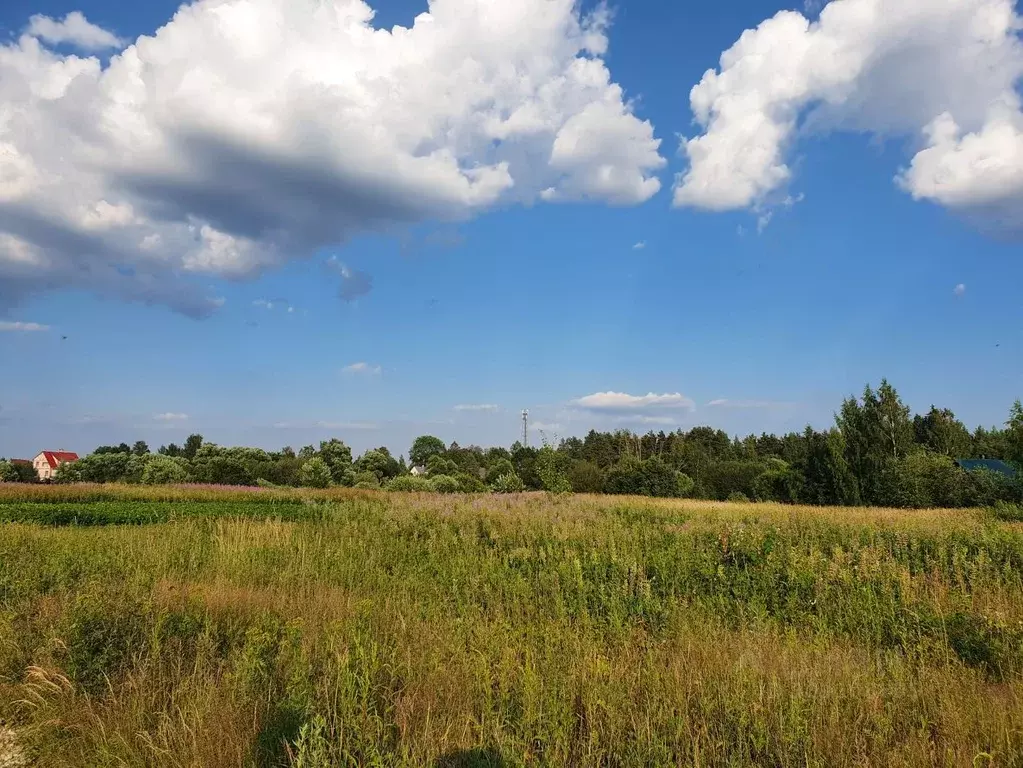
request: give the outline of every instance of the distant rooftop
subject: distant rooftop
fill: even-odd
[[[1010,477],[1015,477],[1016,471],[1012,466],[1000,460],[990,459],[958,459],[956,462],[961,468],[968,471],[977,470],[986,470],[1000,473]]]

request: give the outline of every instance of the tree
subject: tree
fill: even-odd
[[[645,483],[642,462],[634,457],[626,457],[610,468],[604,481],[604,492],[609,494],[626,495],[648,495]]]
[[[187,459],[193,459],[203,445],[203,436],[199,434],[192,434],[187,438],[184,446],[181,452],[183,457]]]
[[[514,468],[511,461],[506,458],[500,458],[490,465],[486,472],[485,479],[488,484],[494,484],[500,477],[514,473]]]
[[[99,483],[114,483],[123,481],[128,471],[128,463],[131,457],[130,452],[113,451],[115,452],[95,453],[91,454],[75,462],[77,472],[83,481]]]
[[[601,493],[604,481],[604,476],[599,467],[588,461],[580,459],[572,462],[568,474],[568,478],[573,492],[580,493]]]
[[[719,460],[708,463],[702,473],[700,489],[708,497],[719,500],[726,500],[731,493],[740,493],[751,499],[756,495],[756,481],[766,468],[763,462],[746,460]]]
[[[60,484],[66,484],[82,482],[83,478],[80,468],[75,466],[81,462],[65,462],[58,465],[53,477],[54,482]]]
[[[17,482],[20,480],[20,476],[14,466],[9,462],[4,460],[0,460],[0,482]]]
[[[127,454],[131,454],[131,448],[124,442],[116,446],[98,446],[92,453],[92,455],[107,455],[120,453]]]
[[[409,452],[409,460],[412,466],[417,466],[426,467],[431,456],[439,455],[443,455],[447,450],[444,442],[435,436],[427,435],[423,435],[415,439]]]
[[[444,494],[457,493],[460,489],[459,482],[453,477],[445,475],[441,475],[431,478],[436,491]]]
[[[181,448],[175,444],[172,443],[166,446],[162,446],[158,451],[159,454],[171,457],[178,457],[182,455]]]
[[[1006,424],[1006,439],[1008,451],[1007,459],[1015,463],[1023,472],[1023,403],[1016,399],[1010,411],[1010,417]]]
[[[452,476],[458,472],[458,465],[452,460],[441,454],[435,454],[430,456],[426,464],[427,473],[432,476],[439,475],[448,475]]]
[[[645,490],[648,494],[655,497],[672,498],[679,495],[679,482],[678,473],[666,464],[658,456],[654,455],[642,462],[642,471]]]
[[[132,453],[137,456],[141,456],[148,455],[150,452],[149,446],[145,441],[139,440],[134,445],[132,449]]]
[[[147,458],[141,477],[141,483],[148,485],[166,485],[186,482],[187,478],[187,471],[182,459],[156,455],[152,455]]]
[[[499,476],[492,486],[495,493],[519,493],[525,490],[524,484],[520,477],[513,472]]]
[[[971,436],[966,428],[950,409],[939,409],[932,405],[926,416],[916,415],[913,420],[914,439],[916,443],[925,447],[935,453],[954,458],[969,457],[971,448]]]
[[[570,493],[572,488],[564,469],[561,465],[560,458],[556,451],[549,445],[545,445],[539,452],[536,461],[537,472],[544,490],[554,494]]]
[[[803,477],[803,481],[799,500],[805,503],[820,505],[851,505],[859,502],[855,476],[852,472],[845,457],[846,446],[843,434],[838,429],[823,433],[817,432],[808,426],[805,432],[807,447],[805,460],[799,468]]]
[[[352,466],[352,451],[344,442],[335,438],[320,443],[318,455],[327,465],[330,471],[333,482],[340,485],[345,474]]]
[[[303,464],[299,473],[299,480],[302,486],[316,488],[327,488],[331,483],[332,477],[330,469],[325,461],[317,456],[309,459]]]
[[[398,463],[390,454],[386,448],[377,448],[366,452],[354,463],[353,468],[357,476],[364,472],[370,472],[375,475],[379,484],[389,478],[396,477],[400,470]],[[356,478],[356,483],[360,482]]]

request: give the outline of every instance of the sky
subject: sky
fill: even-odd
[[[359,451],[382,444],[402,454],[419,433],[465,444],[509,445],[521,435],[521,409],[529,409],[533,444],[602,429],[665,430],[708,424],[736,434],[828,427],[841,399],[886,376],[915,411],[949,406],[970,426],[1001,424],[1023,389],[1023,146],[1021,9],[1008,0],[842,0],[793,6],[758,0],[723,3],[575,3],[567,0],[211,0],[125,4],[108,0],[7,0],[0,8],[0,455],[28,457],[46,448],[89,452],[99,444],[145,440],[154,448],[198,432],[213,442],[279,448],[339,437]]]

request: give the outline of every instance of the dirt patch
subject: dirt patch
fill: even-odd
[[[0,768],[26,768],[29,764],[28,758],[24,751],[18,743],[15,732],[12,730],[0,725]]]

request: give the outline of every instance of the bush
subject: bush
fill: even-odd
[[[487,469],[485,479],[487,484],[492,485],[501,477],[505,475],[514,473],[514,467],[509,459],[500,458]]]
[[[683,498],[690,496],[693,492],[695,488],[695,481],[688,475],[681,472],[676,472],[676,489],[678,497]]]
[[[648,495],[645,485],[645,481],[642,469],[642,462],[634,458],[626,457],[610,468],[604,483],[604,492],[608,494],[627,495]]]
[[[301,484],[306,487],[319,488],[327,488],[331,483],[332,476],[329,468],[325,461],[317,457],[314,457],[305,462],[302,466],[299,472],[299,480]]]
[[[495,493],[519,493],[525,491],[525,486],[521,478],[512,471],[499,477],[493,484],[492,488]]]
[[[1001,501],[997,501],[993,506],[989,508],[989,514],[995,519],[1007,522],[1023,522],[1023,505]]]
[[[141,482],[146,485],[165,485],[185,482],[187,478],[187,472],[184,465],[183,460],[168,457],[156,454],[148,456],[141,476]]]
[[[546,445],[538,452],[536,464],[537,472],[543,489],[551,493],[559,494],[572,492],[572,487],[566,474],[561,464],[563,457],[556,452],[551,446]]]
[[[603,473],[597,465],[585,460],[576,460],[572,464],[568,474],[568,478],[573,492],[580,493],[600,493],[603,487],[604,479]]]
[[[737,491],[733,491],[727,496],[727,501],[731,503],[749,503],[750,499],[744,493]]]
[[[385,485],[385,489],[389,491],[400,492],[434,492],[436,489],[434,483],[428,478],[411,475],[402,475],[391,480]]]
[[[0,482],[17,482],[20,480],[20,476],[14,466],[9,461],[0,461]]]
[[[81,482],[83,481],[82,473],[78,467],[74,466],[76,462],[64,462],[58,466],[53,478],[54,483],[67,484]]]
[[[454,476],[459,483],[459,490],[468,493],[485,493],[487,489],[486,485],[477,477],[465,472],[461,472]]]
[[[357,472],[354,479],[354,488],[359,489],[381,489],[381,484],[380,479],[374,471],[366,470],[365,471]]]
[[[437,475],[431,479],[436,491],[440,493],[457,493],[460,489],[459,481],[453,477],[446,475]]]

